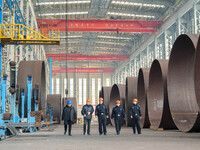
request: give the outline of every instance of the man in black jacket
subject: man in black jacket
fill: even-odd
[[[129,111],[131,119],[132,119],[132,126],[134,135],[136,133],[135,126],[137,126],[137,130],[138,134],[141,134],[140,120],[142,116],[141,114],[141,110],[140,105],[137,104],[138,100],[137,99],[133,99],[133,103],[132,106],[131,106]]]
[[[98,116],[99,131],[99,133],[101,136],[104,131],[104,135],[108,134],[107,133],[106,127],[106,123],[107,119],[105,118],[108,118],[108,110],[105,104],[103,104],[103,98],[99,98],[99,103],[96,107],[95,114],[96,118]],[[102,130],[102,124],[103,125],[103,132]]]
[[[122,106],[120,106],[120,102],[118,99],[116,102],[116,106],[114,106],[112,111],[111,118],[112,120],[114,117],[115,126],[117,134],[118,136],[120,133],[121,127],[123,123],[123,119],[125,119],[125,112]]]
[[[90,135],[90,128],[92,116],[92,114],[94,111],[94,109],[92,105],[91,106],[91,101],[92,100],[88,99],[87,100],[86,106],[85,104],[82,108],[82,111],[81,112],[84,117],[83,133],[85,136],[86,130],[86,125],[88,125],[87,130],[87,134]]]
[[[73,101],[69,100],[67,101],[67,105],[64,107],[62,115],[62,120],[64,120],[64,131],[65,129],[64,135],[66,134],[67,130],[67,124],[69,127],[68,135],[71,136],[72,136],[71,134],[71,130],[73,122],[75,122],[77,119],[76,113],[74,107],[72,106],[72,102]]]

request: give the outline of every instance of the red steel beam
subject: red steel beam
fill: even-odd
[[[67,68],[53,67],[52,70],[53,75],[55,75],[55,73],[114,73],[112,72],[116,69],[114,68]]]
[[[150,33],[154,32],[157,30],[158,26],[162,24],[162,21],[151,21],[131,20],[87,20],[67,19],[69,20],[63,19],[37,19],[38,25],[41,30],[45,32],[47,32],[47,30],[57,30],[61,31],[78,32],[131,32]]]
[[[111,54],[107,54],[91,55],[75,54],[64,54],[50,53],[46,53],[46,56],[47,58],[50,57],[53,59],[51,60],[65,60],[82,61],[123,61],[129,57],[131,55],[125,54],[115,55]]]

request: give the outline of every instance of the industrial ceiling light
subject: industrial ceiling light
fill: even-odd
[[[53,16],[66,15],[75,15],[88,14],[88,12],[67,12],[63,13],[51,13],[43,14],[39,14],[39,16]]]
[[[92,1],[88,0],[84,0],[86,1],[66,1],[52,2],[41,2],[35,4],[37,5],[57,5],[70,4],[80,4],[89,3]]]
[[[125,46],[127,44],[122,43],[118,43],[110,42],[96,42],[96,44],[107,44],[120,45]]]
[[[109,12],[106,14],[110,15],[123,16],[135,17],[146,18],[150,18],[154,19],[155,17],[156,16],[144,15],[131,14],[123,13]]]
[[[112,4],[116,4],[125,5],[140,6],[147,7],[160,8],[165,8],[165,5],[151,4],[137,3],[132,2],[128,2],[116,1],[112,1]]]
[[[81,38],[83,36],[81,35],[76,35],[72,36],[61,36],[59,37],[63,39],[66,38]]]
[[[124,37],[112,36],[96,36],[99,38],[104,38],[117,39],[121,39],[130,40],[131,38]]]

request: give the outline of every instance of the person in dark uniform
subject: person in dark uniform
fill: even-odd
[[[134,135],[136,133],[135,126],[137,126],[137,130],[138,134],[141,134],[140,119],[142,118],[140,105],[136,104],[138,103],[138,100],[137,99],[133,99],[133,103],[131,107],[130,106],[130,111],[129,111],[131,119],[132,119],[132,126]]]
[[[95,115],[96,117],[98,116],[99,131],[99,133],[101,136],[104,131],[104,135],[108,134],[107,133],[106,127],[106,123],[108,116],[108,110],[105,104],[103,104],[103,98],[99,98],[99,103],[96,107],[95,111]],[[103,132],[102,130],[102,125],[103,126]]]
[[[71,136],[72,136],[71,133],[72,124],[75,122],[76,122],[77,118],[75,110],[73,106],[72,107],[72,102],[73,101],[69,100],[67,101],[67,105],[64,107],[62,115],[62,120],[64,120],[64,135],[66,134],[67,130],[67,124],[69,127],[68,135]]]
[[[94,111],[94,109],[92,105],[91,104],[91,100],[89,99],[87,99],[86,106],[85,104],[82,108],[82,111],[81,112],[84,117],[83,133],[85,136],[86,130],[86,124],[87,126],[87,134],[90,135],[90,128],[92,116],[92,114]]]
[[[118,99],[116,102],[116,106],[114,106],[112,111],[111,118],[112,120],[114,117],[115,126],[117,134],[118,136],[120,133],[121,127],[123,123],[123,119],[125,119],[125,112],[122,106],[120,106],[120,102]]]

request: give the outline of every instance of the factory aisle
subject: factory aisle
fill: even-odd
[[[132,135],[132,128],[125,128],[127,127],[122,128],[121,135],[117,136],[113,127],[108,127],[108,135],[106,136],[103,135],[99,136],[97,130],[97,126],[92,124],[91,132],[91,136],[82,136],[82,125],[77,125],[73,126],[72,137],[66,136],[63,135],[63,125],[58,125],[56,126],[52,126],[48,128],[41,129],[40,131],[33,133],[24,133],[18,136],[10,138],[0,142],[0,150],[73,150],[80,150],[84,149],[91,150],[134,150],[167,150],[171,149],[182,150],[199,150],[200,144],[199,139],[200,141],[200,133],[183,133],[179,131],[155,131],[148,129],[144,129],[142,135]]]

